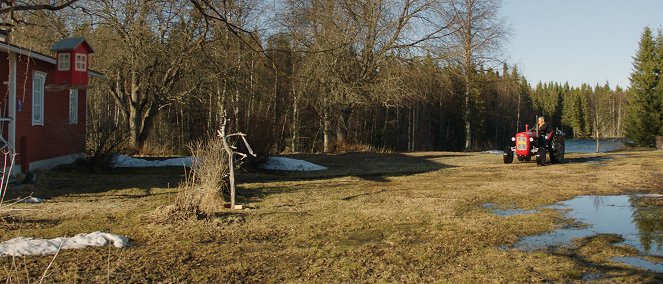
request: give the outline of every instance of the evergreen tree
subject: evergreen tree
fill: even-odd
[[[655,44],[656,46],[656,55],[655,53],[656,59],[658,76],[657,87],[657,94],[659,98],[659,102],[660,112],[659,120],[660,124],[659,135],[663,135],[663,30],[659,29]]]
[[[642,34],[637,53],[634,57],[633,68],[630,78],[631,89],[626,124],[626,136],[640,146],[652,147],[655,142],[655,137],[661,129],[661,100],[657,93],[657,87],[659,71],[656,60],[656,45],[654,41],[651,29],[647,26]]]

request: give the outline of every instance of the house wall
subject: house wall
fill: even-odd
[[[85,129],[86,121],[86,90],[79,90],[78,105],[78,124],[69,124],[69,90],[55,91],[44,90],[44,126],[32,125],[32,78],[35,71],[47,72],[46,85],[55,84],[55,77],[56,65],[32,59],[19,54],[17,66],[17,104],[21,102],[21,110],[16,112],[16,150],[19,154],[22,171],[31,170],[30,163],[84,152],[86,135]]]

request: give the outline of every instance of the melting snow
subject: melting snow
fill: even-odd
[[[4,242],[0,243],[0,256],[17,256],[40,255],[51,255],[56,253],[59,249],[74,249],[95,246],[100,246],[113,245],[114,247],[121,248],[129,245],[129,239],[126,237],[97,231],[89,234],[79,234],[73,237],[69,238],[62,237],[53,239],[38,239],[22,237],[14,238]]]
[[[41,198],[34,197],[31,197],[23,199],[19,202],[26,203],[43,203],[45,200]]]
[[[260,165],[260,168],[270,170],[293,171],[314,171],[327,170],[327,168],[307,161],[289,158],[283,157],[269,157],[264,163]]]
[[[113,162],[113,166],[116,167],[166,167],[170,166],[181,167],[183,166],[190,167],[192,162],[192,157],[182,157],[174,158],[163,160],[148,160],[136,158],[131,157],[123,155],[118,155]]]
[[[489,151],[484,151],[481,153],[493,154],[500,155],[504,154],[504,151],[498,150],[487,150]]]

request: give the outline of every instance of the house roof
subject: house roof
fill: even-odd
[[[57,42],[53,45],[50,50],[55,52],[60,51],[69,51],[74,49],[80,45],[81,44],[85,43],[86,45],[89,49],[92,54],[95,50],[88,44],[84,38],[80,37],[76,37],[74,38],[69,38],[63,39]]]
[[[56,59],[50,56],[40,53],[21,47],[3,42],[0,42],[0,51],[12,52],[26,56],[45,62],[56,65]],[[106,77],[105,75],[99,72],[92,70],[88,70],[88,74],[92,77],[101,79],[105,79]]]

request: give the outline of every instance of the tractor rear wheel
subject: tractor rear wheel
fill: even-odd
[[[513,162],[514,154],[510,147],[508,147],[504,150],[503,159],[503,160],[505,164],[509,164]]]
[[[558,163],[562,163],[564,162],[565,148],[564,143],[556,142],[556,159]]]
[[[556,155],[555,150],[553,150],[552,148],[548,150],[551,163],[557,163],[557,159]]]
[[[536,161],[538,166],[544,166],[546,163],[546,150],[544,147],[540,147],[538,150],[536,157]]]

